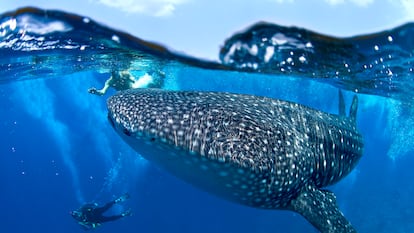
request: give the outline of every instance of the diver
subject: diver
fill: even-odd
[[[122,196],[108,203],[101,207],[99,207],[97,203],[89,203],[84,205],[77,210],[70,212],[71,216],[82,226],[84,230],[91,230],[99,227],[102,223],[117,220],[126,216],[131,216],[131,211],[129,209],[119,215],[108,216],[104,216],[103,213],[110,209],[113,205],[124,201],[129,198],[129,194],[127,193]]]
[[[127,70],[121,71],[112,71],[110,78],[106,81],[104,87],[98,91],[95,87],[88,89],[89,93],[101,96],[107,92],[110,86],[116,90],[116,91],[120,91],[130,89],[147,87],[150,88],[160,88],[164,86],[165,73],[160,70],[152,70],[148,72],[142,76],[137,79]]]

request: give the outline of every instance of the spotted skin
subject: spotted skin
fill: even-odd
[[[263,97],[219,92],[169,91],[154,89],[135,89],[118,93],[107,100],[109,120],[121,137],[145,158],[159,165],[178,177],[202,189],[234,202],[258,208],[292,210],[301,214],[321,232],[356,232],[338,209],[334,194],[320,188],[337,182],[352,170],[361,156],[363,146],[362,139],[355,126],[355,118],[357,101],[355,97],[350,118],[324,113],[295,103]]]

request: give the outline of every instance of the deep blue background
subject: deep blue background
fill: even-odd
[[[292,212],[259,210],[230,203],[198,190],[148,163],[126,146],[106,122],[105,97],[92,96],[86,92],[89,86],[101,86],[107,75],[88,72],[51,79],[17,82],[0,86],[0,180],[2,208],[0,212],[1,232],[25,233],[32,232],[84,232],[67,212],[77,208],[85,202],[95,201],[102,204],[126,192],[131,194],[130,200],[115,208],[109,214],[132,208],[133,216],[114,222],[105,224],[96,232],[167,232],[171,233],[202,232],[317,232],[300,216]],[[391,130],[412,123],[409,119],[395,114],[396,109],[383,98],[360,96],[360,108],[358,114],[358,125],[365,138],[365,153],[357,168],[350,176],[331,188],[337,195],[339,205],[345,214],[360,232],[414,232],[414,205],[411,200],[414,192],[412,167],[414,163],[411,149],[403,150],[405,137],[412,128],[401,128],[402,132],[395,132]],[[336,112],[336,101],[320,92],[318,97],[321,109]],[[392,144],[402,147],[397,159],[391,159],[390,149]],[[289,94],[304,102],[309,99],[305,93],[300,90]],[[245,89],[255,89],[246,83]]]

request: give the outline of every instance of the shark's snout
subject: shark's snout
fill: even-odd
[[[107,118],[112,127],[117,131],[122,133],[127,136],[131,136],[131,127],[129,126],[133,125],[131,122],[132,119],[130,115],[131,111],[129,111],[127,106],[127,102],[129,95],[126,93],[121,95],[117,94],[113,96],[110,97],[107,101],[107,107],[108,111]],[[129,104],[128,104],[128,106],[134,106]]]
[[[107,117],[108,121],[115,130],[118,127],[119,119],[117,123],[116,121],[117,116],[120,116],[120,111],[118,111],[119,107],[117,104],[120,101],[118,96],[116,94],[115,96],[111,96],[107,101],[107,111],[108,109]]]

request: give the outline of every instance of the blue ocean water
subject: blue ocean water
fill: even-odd
[[[343,180],[328,189],[335,191],[340,208],[359,232],[414,232],[414,205],[411,200],[414,191],[412,167],[414,163],[414,92],[413,82],[414,24],[407,24],[389,31],[349,38],[335,38],[315,33],[307,30],[260,23],[227,39],[219,55],[220,62],[205,61],[175,53],[161,46],[101,25],[89,18],[56,11],[47,11],[29,8],[2,14],[0,18],[0,130],[1,134],[0,149],[0,198],[3,202],[3,209],[0,213],[1,232],[83,232],[68,213],[87,202],[105,203],[126,192],[130,193],[131,199],[113,208],[112,214],[131,208],[134,216],[102,225],[97,231],[108,232],[317,232],[314,228],[298,214],[286,211],[259,210],[227,202],[184,183],[141,158],[120,139],[107,122],[106,99],[116,91],[110,90],[105,96],[95,96],[86,91],[91,87],[101,87],[113,70],[129,69],[134,76],[139,77],[156,69],[165,73],[165,81],[157,87],[174,90],[199,90],[224,91],[253,94],[293,101],[330,113],[338,113],[338,89],[343,89],[348,107],[354,94],[358,94],[360,101],[357,121],[365,142],[364,155],[355,170]]]

